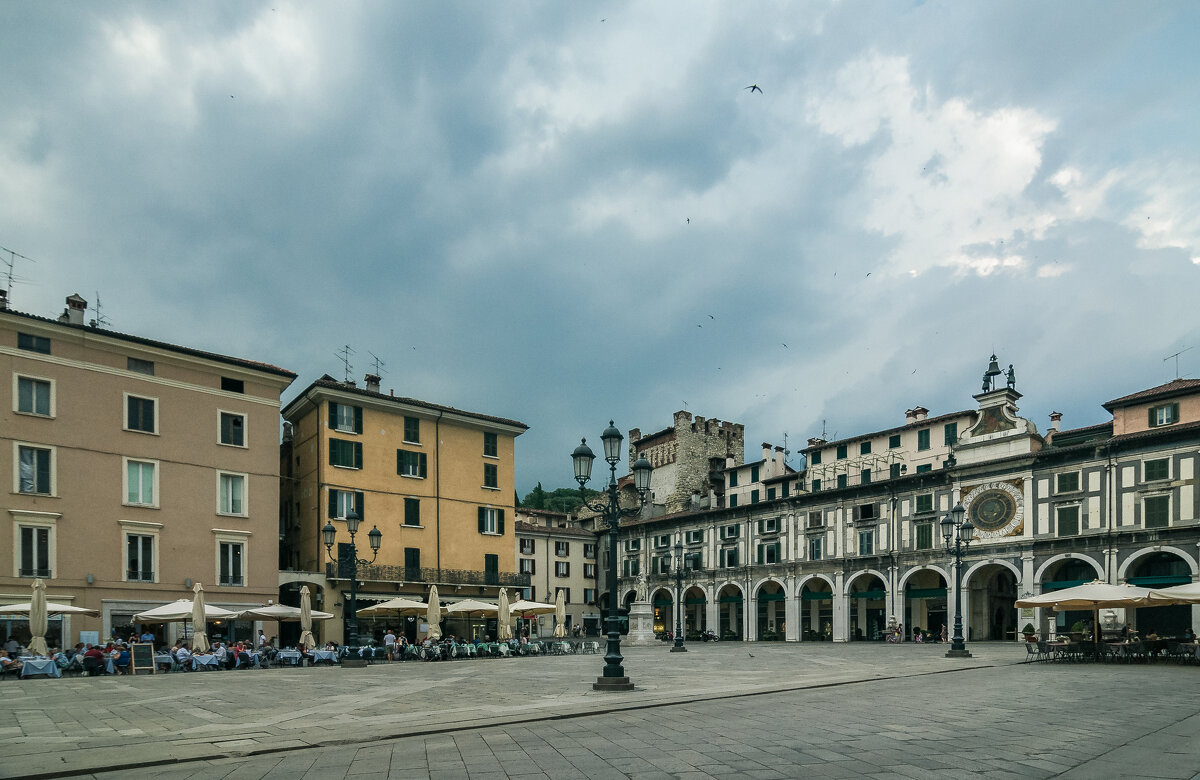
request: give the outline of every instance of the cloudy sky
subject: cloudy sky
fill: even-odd
[[[1065,411],[1064,428],[1104,421],[1103,401],[1173,379],[1177,351],[1181,376],[1200,376],[1200,190],[1199,5],[1191,2],[432,3],[94,3],[10,1],[0,6],[0,247],[17,252],[14,308],[53,316],[71,291],[96,301],[113,329],[277,364],[301,374],[284,401],[325,372],[342,377],[337,351],[348,343],[356,379],[382,358],[385,391],[526,422],[531,430],[518,440],[517,491],[572,484],[568,454],[583,434],[595,440],[611,416],[622,429],[661,430],[676,410],[744,423],[752,460],[762,440],[799,450],[811,435],[846,436],[903,423],[905,409],[920,404],[937,414],[971,407],[990,353],[1015,366],[1024,413],[1044,431],[1050,410]]]

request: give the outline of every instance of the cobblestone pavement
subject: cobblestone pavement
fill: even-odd
[[[277,670],[5,683],[0,725],[0,776],[219,778],[785,777],[1200,777],[1199,667],[1170,665],[1025,665],[1022,645],[976,644],[972,660],[945,659],[942,646],[723,644],[693,646],[686,656],[655,647],[626,650],[626,669],[639,688],[631,694],[599,694],[589,688],[604,661],[596,656],[377,665],[366,669]]]

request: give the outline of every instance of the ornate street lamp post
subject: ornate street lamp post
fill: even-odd
[[[955,576],[955,608],[954,631],[951,648],[946,652],[946,657],[972,657],[966,648],[963,633],[961,587],[962,577],[963,556],[974,537],[975,528],[966,514],[963,505],[959,501],[949,514],[944,516],[940,522],[942,533],[944,538],[946,551],[954,556]]]
[[[683,642],[682,613],[683,608],[682,595],[682,578],[684,562],[683,557],[683,546],[681,541],[677,540],[674,547],[676,588],[676,624],[674,644],[670,652],[687,652]]]
[[[603,674],[593,685],[595,691],[633,691],[633,684],[624,673],[620,650],[619,599],[617,573],[617,541],[620,519],[637,515],[646,502],[652,468],[646,457],[639,457],[633,465],[635,485],[640,497],[639,507],[622,508],[619,503],[617,481],[615,476],[617,463],[621,460],[621,445],[623,436],[611,420],[609,426],[601,435],[605,460],[610,465],[610,479],[606,489],[607,497],[594,503],[587,503],[584,487],[590,478],[594,454],[584,438],[572,454],[575,478],[580,483],[584,506],[602,515],[609,529],[609,559],[608,582],[610,593],[610,603],[608,621],[608,635]]]
[[[381,545],[382,534],[375,525],[368,534],[370,546],[373,552],[372,559],[358,559],[355,538],[362,518],[352,509],[345,518],[347,529],[350,535],[350,557],[351,587],[349,599],[349,617],[346,621],[347,632],[346,645],[358,648],[357,602],[357,570],[359,565],[370,565],[376,558]],[[338,561],[331,551],[336,539],[337,530],[330,520],[321,530],[329,558],[336,563]]]

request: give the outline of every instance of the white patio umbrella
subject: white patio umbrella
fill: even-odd
[[[1194,582],[1179,585],[1155,589],[1151,589],[1150,596],[1152,606],[1178,604],[1195,604],[1200,603],[1200,583]]]
[[[31,653],[38,656],[44,656],[48,653],[45,637],[48,627],[48,619],[45,592],[45,582],[39,578],[33,582],[31,605],[29,616],[29,625],[32,636],[28,648]]]
[[[310,601],[310,593],[307,585],[303,585],[300,591],[300,623],[301,633],[299,642],[309,649],[313,648],[316,643],[315,638],[311,632],[312,624],[312,611]]]
[[[414,600],[403,597],[397,597],[388,601],[375,604],[357,611],[357,616],[373,616],[393,614],[398,615],[418,615],[425,614],[429,608],[427,603]]]
[[[467,615],[475,613],[491,614],[499,612],[496,604],[480,601],[473,599],[464,599],[446,605],[443,610],[446,615]]]
[[[497,613],[498,633],[498,638],[502,641],[506,641],[512,639],[513,633],[511,624],[512,618],[508,600],[507,589],[501,588],[498,595]]]
[[[556,613],[557,605],[527,600],[518,600],[510,604],[510,610],[512,614],[531,615],[542,615]]]
[[[193,588],[194,595],[193,599],[192,618],[193,628],[192,651],[196,653],[204,653],[211,647],[206,632],[206,618],[203,588],[201,582],[196,582]]]
[[[194,601],[186,599],[180,599],[133,615],[135,622],[148,623],[160,623],[189,621],[193,619],[193,613]],[[236,618],[242,613],[204,604],[203,613],[205,620],[230,619]]]
[[[441,613],[440,602],[436,586],[431,584],[426,611],[426,619],[428,626],[427,638],[431,640],[436,640],[440,639],[442,635],[440,627]]]
[[[98,616],[100,611],[47,601],[45,604],[48,617],[63,615],[81,615]],[[17,604],[0,605],[0,614],[29,614],[32,607],[31,601]]]
[[[1116,608],[1146,606],[1153,606],[1150,589],[1125,584],[1115,585],[1096,580],[1072,587],[1049,591],[1040,595],[1019,599],[1015,603],[1016,608],[1047,607],[1057,610],[1078,609],[1090,609],[1094,614],[1093,622],[1094,632],[1098,640],[1099,626],[1098,611],[1103,608]]]
[[[270,604],[264,606],[251,608],[241,613],[242,618],[255,618],[263,620],[272,620],[284,622],[300,621],[302,617],[302,609],[298,607],[276,604]],[[333,618],[334,614],[310,609],[310,620],[327,620]]]
[[[564,591],[560,589],[557,593],[555,601],[555,606],[556,624],[554,630],[554,636],[558,638],[566,637],[566,630],[565,623],[566,619],[564,595]]]

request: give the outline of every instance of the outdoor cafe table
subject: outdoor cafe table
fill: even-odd
[[[44,657],[21,657],[22,666],[20,675],[21,679],[36,676],[45,676],[57,678],[61,677],[61,671],[56,662],[52,659]]]
[[[173,662],[172,656],[168,653],[159,653],[154,655],[154,662],[156,666],[160,668],[164,667],[169,670]]]
[[[311,650],[306,653],[314,662],[327,661],[331,663],[336,663],[336,651]]]
[[[198,670],[203,667],[205,668],[220,669],[219,664],[215,656],[210,654],[193,654],[192,659],[192,666],[193,670]]]
[[[260,652],[249,652],[244,654],[250,657],[250,666],[260,666]],[[239,653],[237,659],[235,666],[236,669],[244,665],[241,657],[243,653]]]
[[[298,664],[302,656],[300,652],[295,650],[280,650],[277,654],[277,659],[281,662],[287,662],[293,665]]]

